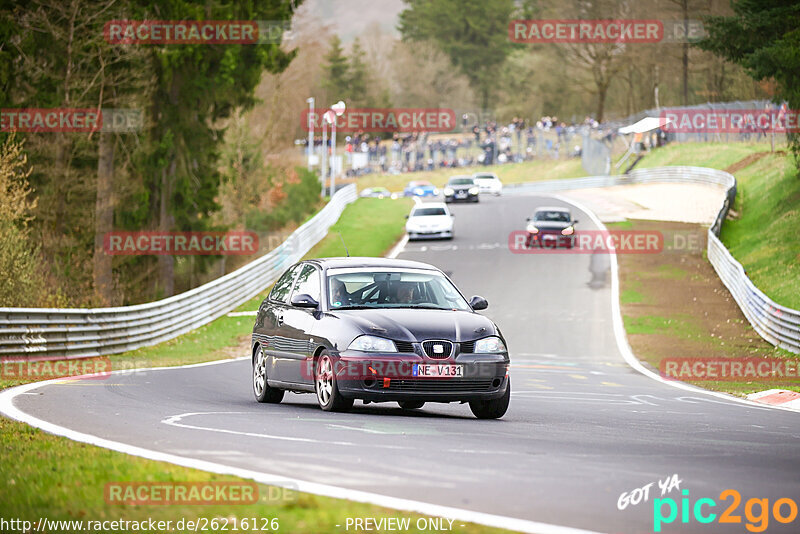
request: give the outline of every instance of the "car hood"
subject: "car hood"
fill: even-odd
[[[496,327],[491,320],[481,315],[467,311],[408,309],[341,310],[330,312],[340,318],[349,320],[365,333],[400,341],[420,341],[428,339],[444,339],[454,341],[468,341],[497,334]]]
[[[426,228],[445,227],[449,227],[452,221],[451,217],[447,215],[436,215],[432,216],[413,217],[408,220],[408,225]]]

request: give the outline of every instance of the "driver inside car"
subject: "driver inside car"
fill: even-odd
[[[414,302],[414,289],[413,285],[409,284],[403,284],[398,288],[397,293],[397,302],[404,304],[409,304]]]
[[[334,278],[331,283],[331,305],[335,307],[351,304],[351,299],[349,294],[347,291],[343,282]]]

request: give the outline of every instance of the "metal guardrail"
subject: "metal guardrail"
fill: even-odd
[[[186,292],[158,301],[137,305],[109,308],[73,309],[38,308],[0,308],[0,357],[55,357],[78,358],[114,354],[162,342],[199,327],[227,313],[260,293],[272,283],[287,267],[300,259],[327,234],[329,227],[337,221],[345,207],[357,198],[356,186],[353,184],[336,192],[330,202],[312,218],[292,233],[287,240],[273,250],[233,272]]]
[[[504,194],[553,191],[635,184],[656,183],[689,183],[719,185],[727,189],[726,198],[713,225],[708,230],[707,254],[709,260],[723,283],[732,295],[747,319],[759,335],[772,344],[795,353],[800,353],[800,312],[777,304],[755,286],[747,276],[744,268],[730,253],[718,238],[721,226],[735,198],[737,187],[735,178],[730,174],[720,170],[699,167],[675,166],[634,170],[630,174],[617,176],[602,176],[507,185],[504,189]]]

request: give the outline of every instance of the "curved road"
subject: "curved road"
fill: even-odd
[[[689,490],[691,502],[704,497],[719,501],[719,493],[728,487],[740,491],[744,502],[750,498],[800,498],[800,416],[794,413],[752,406],[666,385],[643,375],[626,365],[614,335],[610,283],[590,287],[592,257],[584,254],[511,254],[507,247],[508,233],[520,229],[537,205],[564,204],[558,199],[522,195],[483,199],[479,205],[456,205],[456,238],[451,242],[413,242],[399,256],[431,263],[448,272],[466,295],[481,294],[491,303],[486,313],[502,327],[512,353],[513,396],[509,413],[500,421],[476,421],[466,406],[429,404],[420,412],[404,413],[394,404],[360,405],[347,415],[322,413],[311,395],[288,394],[281,405],[257,405],[250,390],[250,363],[244,359],[216,365],[115,375],[109,381],[80,381],[42,386],[16,398],[15,406],[27,414],[83,433],[148,449],[302,480],[514,518],[604,532],[653,532],[653,499],[661,494],[656,482],[677,473],[682,483],[668,495],[679,502],[680,490]],[[680,523],[665,526],[663,532],[748,532],[740,525]],[[619,495],[651,483],[650,502],[617,510]],[[771,518],[768,532],[796,532],[800,520],[785,526]],[[593,228],[590,215],[575,210],[583,229]]]

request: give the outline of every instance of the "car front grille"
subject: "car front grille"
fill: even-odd
[[[487,391],[492,387],[492,378],[470,379],[463,379],[446,378],[442,379],[392,379],[387,389],[394,390],[432,392],[436,391],[449,392]]]
[[[434,359],[446,359],[450,357],[453,351],[453,343],[445,340],[429,340],[422,342],[423,350],[428,357]],[[437,352],[434,347],[441,346],[441,352]]]
[[[414,347],[412,342],[404,341],[394,341],[398,352],[403,353],[415,353]]]

